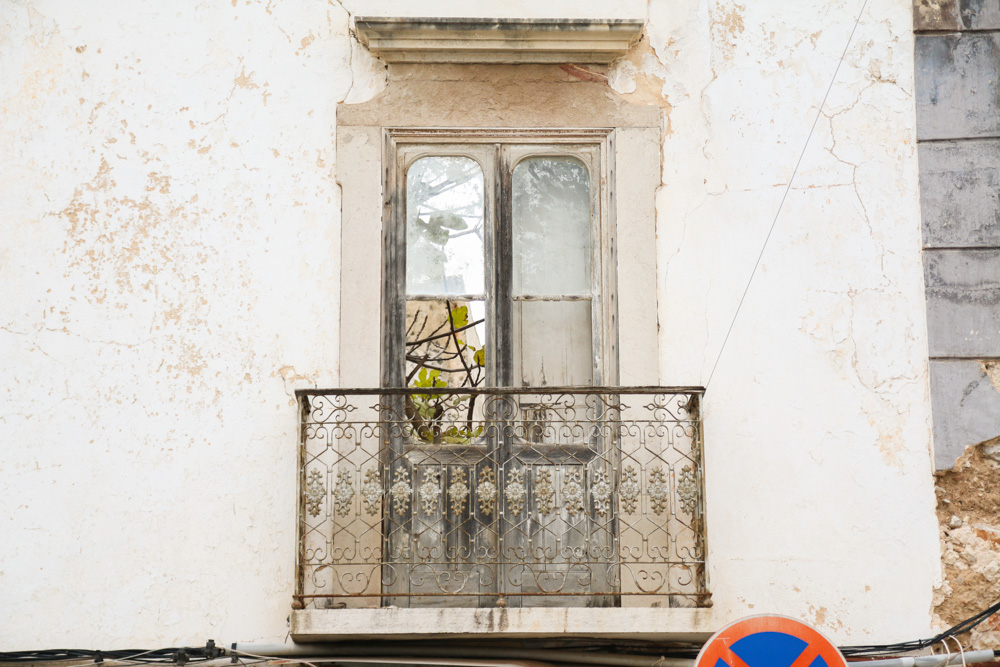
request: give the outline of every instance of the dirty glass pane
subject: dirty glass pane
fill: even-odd
[[[485,377],[485,307],[483,301],[435,300],[408,300],[406,306],[406,346],[405,373],[406,385],[410,387],[471,387],[481,385]]]
[[[478,163],[467,157],[436,156],[417,159],[408,169],[406,179],[406,293],[412,295],[441,295],[482,294],[484,290],[484,252],[483,248],[484,184],[482,171]]]
[[[592,384],[594,360],[592,346],[591,301],[587,300],[572,301],[517,301],[514,305],[516,359],[519,367],[515,369],[515,380],[523,386],[584,386]]]
[[[515,295],[589,295],[591,288],[591,220],[589,175],[583,163],[573,157],[530,157],[518,163],[513,172],[513,197],[512,208],[514,269],[513,288]]]

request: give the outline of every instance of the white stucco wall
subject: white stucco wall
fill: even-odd
[[[469,15],[466,2],[257,2],[82,3],[38,0],[0,4],[0,280],[5,294],[0,304],[0,648],[150,646],[184,643],[285,640],[293,576],[296,442],[292,386],[336,384],[339,206],[334,155],[337,102],[369,99],[383,86],[384,70],[348,34],[349,15]],[[900,640],[927,632],[938,553],[929,458],[929,416],[914,133],[910,2],[883,0],[868,5],[706,397],[709,539],[715,618],[773,611],[805,618],[845,643]],[[677,0],[649,3],[647,38],[610,71],[614,89],[666,109],[663,184],[658,196],[661,375],[670,385],[706,383],[747,280],[860,7],[860,2],[723,3]],[[482,11],[487,16],[646,17],[646,3],[508,2]]]
[[[926,631],[932,581],[938,576],[929,457],[929,416],[916,166],[910,3],[905,1],[868,3],[709,388],[706,399],[707,492],[713,599],[735,615],[783,607],[852,644]],[[707,383],[751,271],[862,3],[684,3],[652,4],[648,32],[656,56],[643,70],[663,82],[663,93],[672,105],[664,151],[664,184],[659,194],[662,360],[663,375],[673,384]]]

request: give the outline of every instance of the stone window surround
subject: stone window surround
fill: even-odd
[[[388,220],[393,202],[388,194],[389,159],[395,135],[433,133],[548,137],[554,141],[571,139],[574,134],[592,137],[596,129],[607,136],[610,182],[601,184],[609,199],[608,224],[613,229],[612,256],[618,260],[616,289],[618,332],[618,382],[627,386],[660,385],[658,373],[655,194],[660,182],[660,109],[628,104],[601,82],[581,81],[556,66],[516,65],[390,65],[390,84],[378,97],[358,105],[342,105],[338,111],[337,149],[338,179],[342,191],[340,317],[339,385],[343,387],[380,387],[381,337],[350,335],[351,331],[381,331],[383,220]]]
[[[340,313],[339,386],[344,387],[377,387],[380,383],[381,335],[359,335],[355,332],[381,331],[383,224],[391,215],[389,155],[394,134],[419,132],[492,133],[499,135],[571,136],[575,129],[593,137],[594,129],[606,133],[609,156],[608,182],[600,184],[607,191],[617,269],[618,369],[620,385],[659,385],[657,320],[656,193],[661,177],[661,112],[658,107],[630,104],[611,90],[600,76],[582,78],[556,65],[461,64],[390,64],[388,88],[369,102],[339,106],[337,130],[337,179],[342,191],[340,237]],[[649,599],[627,600],[619,608],[456,608],[292,610],[291,635],[297,641],[334,641],[378,635],[384,638],[447,637],[543,637],[547,636],[642,637],[696,641],[706,639],[720,623],[712,608],[670,608],[665,598],[652,608]]]
[[[387,62],[460,63],[607,63],[625,54],[630,44],[640,36],[644,21],[640,19],[508,19],[474,18],[391,18],[357,17],[355,24],[357,35],[370,52]]]

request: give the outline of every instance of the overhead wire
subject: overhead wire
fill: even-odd
[[[861,19],[868,4],[868,0],[864,0],[839,60],[821,102],[814,120],[796,162],[766,236],[732,318],[717,357],[705,385],[707,390],[721,359],[754,277],[761,263],[765,250],[774,230],[779,217],[817,125],[843,62],[851,44]]]
[[[258,664],[253,661],[243,661],[243,656],[256,658],[260,661],[287,661],[289,656],[272,656],[239,650],[221,649],[210,639],[204,647],[178,647],[149,650],[129,649],[107,650],[73,649],[44,649],[0,652],[0,663],[20,663],[91,660],[96,664],[125,664],[132,665],[206,662],[226,656],[245,665]],[[906,654],[924,650],[969,632],[1000,611],[1000,601],[930,638],[896,643],[843,646],[838,648],[845,657],[859,658]],[[693,658],[697,652],[696,646],[670,645],[635,640],[602,642],[575,638],[569,641],[549,641],[541,644],[550,648],[560,645],[578,651],[576,658],[584,651],[596,652],[601,651],[626,656],[644,656],[652,659],[665,658]],[[442,658],[446,653],[465,652],[472,657],[491,647],[477,643],[464,645],[460,642],[449,642],[448,648],[436,643],[406,642],[382,642],[366,645],[365,653],[386,655],[410,652],[429,654],[436,645]],[[531,659],[543,650],[522,641],[519,649],[507,642],[508,649],[500,649],[507,659]],[[336,652],[344,654],[350,652],[351,644],[339,644]],[[547,658],[555,655],[555,651],[547,651]],[[293,662],[306,663],[300,656]],[[496,643],[492,650],[498,651]]]
[[[95,650],[89,649],[47,649],[0,652],[0,663],[67,661],[72,660],[92,660],[96,664],[127,664],[132,665],[155,664],[179,664],[203,662],[219,658],[223,655],[222,650],[216,646],[214,640],[209,640],[204,647],[172,647],[148,650],[138,649]]]
[[[279,663],[291,662],[286,658],[254,654],[243,651],[230,652],[216,647],[214,641],[209,640],[205,647],[178,647],[147,650],[129,649],[107,650],[71,649],[46,649],[15,651],[0,651],[0,663],[24,663],[81,660],[93,660],[95,664],[120,664],[133,665],[156,664],[183,664],[215,660],[225,655],[231,655],[234,662],[245,666],[268,662]],[[830,93],[868,3],[864,0],[793,170],[730,324],[706,384],[707,389],[715,373],[774,229]],[[1000,601],[931,638],[897,643],[844,646],[838,648],[845,657],[870,657],[900,654],[923,650],[970,631],[1000,610]],[[665,656],[693,658],[698,650],[694,648],[686,648],[642,650],[639,646],[631,645],[627,651],[617,651],[625,655]],[[577,640],[574,644],[581,650],[607,650],[616,651],[616,647]],[[399,645],[390,645],[397,654],[400,650]],[[293,661],[302,664],[311,665],[300,658]],[[243,656],[257,658],[253,661],[244,661]]]
[[[1000,601],[983,610],[933,637],[926,639],[892,644],[872,645],[861,645],[840,647],[841,654],[849,657],[858,656],[868,656],[889,655],[912,652],[926,649],[944,641],[950,637],[956,637],[970,631],[982,623],[988,618],[1000,611]]]

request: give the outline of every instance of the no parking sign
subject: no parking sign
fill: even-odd
[[[817,630],[795,619],[774,615],[758,615],[736,621],[724,627],[712,636],[700,651],[693,667],[846,667],[846,661],[836,647]]]

